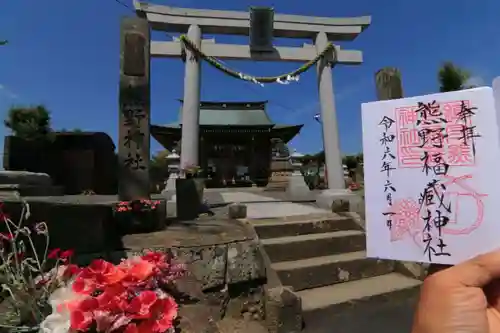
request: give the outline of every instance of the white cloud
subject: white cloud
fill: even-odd
[[[485,80],[482,77],[478,76],[472,76],[465,82],[465,86],[485,86],[486,84]]]
[[[0,93],[7,97],[11,99],[16,99],[20,97],[15,93],[6,87],[5,85],[1,84],[0,85]]]

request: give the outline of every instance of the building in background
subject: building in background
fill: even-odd
[[[272,166],[276,160],[288,160],[288,149],[286,144],[299,133],[303,125],[294,125],[276,124],[271,121],[266,110],[267,101],[241,102],[207,101],[200,103],[200,131],[199,162],[204,176],[212,180],[206,185],[215,187],[226,186],[233,184],[266,186],[273,171]],[[168,150],[179,149],[181,137],[181,119],[182,105],[177,122],[164,125],[151,125],[151,135]]]

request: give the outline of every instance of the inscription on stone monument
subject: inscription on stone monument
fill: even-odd
[[[150,41],[148,21],[138,18],[123,18],[121,25],[121,61],[120,82],[119,143],[118,147],[119,177],[118,194],[121,201],[144,199],[149,198],[150,186],[149,172],[150,138],[150,79],[149,75],[150,65]]]
[[[146,45],[146,41],[143,35],[135,33],[127,33],[125,36],[125,50],[128,50],[123,54],[124,70],[123,68],[124,75],[131,76],[144,76],[146,67],[146,55],[144,51]]]

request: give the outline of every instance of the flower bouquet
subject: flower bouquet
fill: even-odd
[[[24,203],[19,223],[15,223],[0,209],[0,219],[6,232],[0,233],[0,282],[4,298],[0,312],[0,331],[19,332],[63,333],[78,332],[98,333],[102,332],[131,333],[173,332],[174,321],[177,315],[177,303],[171,294],[179,292],[173,281],[186,273],[185,265],[174,263],[171,256],[163,253],[151,252],[124,260],[116,265],[101,259],[94,260],[88,267],[81,268],[71,263],[72,250],[49,249],[49,234],[46,222],[38,223],[32,227],[24,226],[23,222],[29,218],[30,214],[28,203]],[[38,236],[45,237],[45,246],[43,256],[38,252],[33,239]],[[9,303],[9,308],[5,308],[5,303]]]
[[[123,231],[125,233],[131,232],[150,231],[157,230],[159,217],[156,214],[157,207],[161,202],[157,200],[151,200],[141,199],[143,200],[123,201],[118,203],[114,208],[114,215],[118,222],[119,226]]]
[[[149,200],[141,199],[143,200],[125,201],[119,202],[115,208],[116,213],[117,212],[148,212],[156,210],[157,206],[159,205],[160,201],[156,200]]]
[[[40,325],[42,332],[48,333],[87,332],[156,333],[174,332],[174,321],[177,316],[178,305],[169,292],[173,289],[173,281],[183,275],[185,270],[183,265],[172,263],[164,253],[148,252],[147,254],[124,260],[119,265],[114,265],[101,259],[93,261],[88,267],[81,269],[67,285],[58,289],[50,296],[49,301],[53,311]]]

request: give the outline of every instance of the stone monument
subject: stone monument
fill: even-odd
[[[119,171],[118,184],[118,196],[121,201],[137,200],[150,198],[150,174],[149,170],[150,152],[150,31],[148,21],[139,18],[125,17],[121,23],[121,41],[119,102],[120,106],[119,123],[118,167]]]
[[[387,67],[376,72],[375,76],[376,88],[377,96],[378,100],[386,100],[403,98],[403,90],[400,72],[397,68]]]

